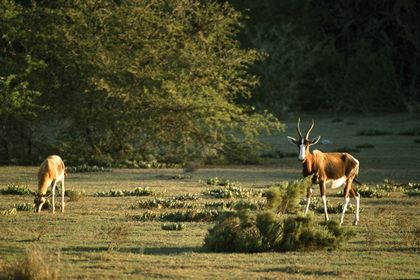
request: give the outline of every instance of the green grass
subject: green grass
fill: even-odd
[[[107,192],[113,189],[130,190],[147,187],[160,192],[166,191],[163,200],[187,195],[196,198],[187,202],[203,207],[208,203],[237,201],[241,199],[222,199],[209,197],[203,193],[209,188],[216,190],[221,187],[202,184],[212,178],[233,182],[245,189],[266,190],[268,186],[284,181],[301,179],[301,165],[296,158],[271,159],[261,166],[226,166],[201,168],[194,172],[192,179],[172,180],[173,177],[183,173],[182,169],[113,169],[109,172],[81,173],[70,173],[65,180],[66,188],[76,191],[86,190],[83,199],[67,202],[65,213],[58,212],[53,215],[46,211],[39,214],[28,211],[18,211],[13,215],[0,216],[0,274],[28,258],[28,250],[42,248],[43,261],[50,271],[56,272],[59,279],[155,279],[159,278],[180,279],[289,279],[400,278],[420,278],[418,263],[419,237],[415,230],[420,223],[418,211],[420,205],[419,196],[409,196],[399,189],[382,198],[361,198],[360,225],[354,228],[358,234],[339,251],[325,252],[310,251],[304,252],[243,254],[235,253],[212,253],[205,250],[202,245],[208,229],[214,226],[214,222],[182,222],[186,227],[182,230],[163,230],[161,220],[128,220],[126,216],[139,214],[149,210],[133,207],[154,198],[150,196],[94,197],[96,192]],[[321,136],[332,141],[331,145],[317,145],[313,147],[328,153],[338,147],[354,147],[359,144],[373,143],[374,149],[364,149],[354,156],[361,162],[359,180],[371,187],[384,183],[385,178],[400,183],[419,183],[420,145],[413,143],[413,136],[397,135],[404,127],[415,127],[416,121],[402,114],[382,117],[302,116],[302,132],[308,126],[311,119],[315,118],[315,126],[310,136]],[[35,192],[37,167],[6,167],[0,167],[0,189],[6,188],[10,185],[24,185]],[[287,142],[286,135],[296,137],[296,120],[289,120],[287,133],[265,139],[288,152],[296,152],[294,147]],[[10,210],[15,206],[33,202],[33,195],[0,195],[0,211]],[[356,131],[369,129],[392,131],[391,135],[369,136],[357,136]],[[343,201],[342,197],[335,196],[336,190],[328,190],[328,197],[333,205]],[[345,225],[350,226],[353,220],[353,213],[345,215]],[[313,213],[317,223],[323,220],[323,214]],[[157,212],[178,211],[183,209],[152,209]],[[266,198],[245,198],[252,203]],[[331,213],[329,218],[338,220],[340,214]],[[319,190],[315,189],[314,196],[319,196]],[[338,117],[344,121],[331,122]]]

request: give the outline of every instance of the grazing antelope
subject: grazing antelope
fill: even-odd
[[[341,187],[344,183],[344,200],[343,209],[340,220],[340,225],[343,223],[344,215],[350,199],[349,193],[356,199],[355,216],[353,225],[357,225],[359,218],[360,195],[352,186],[353,181],[360,184],[356,179],[359,167],[359,161],[347,153],[323,153],[318,150],[309,151],[309,147],[315,144],[320,140],[321,135],[311,140],[308,139],[310,133],[314,126],[314,122],[312,119],[312,124],[303,139],[300,129],[300,119],[298,119],[297,128],[299,135],[299,141],[292,137],[287,136],[289,141],[293,144],[298,146],[299,152],[298,160],[302,163],[303,169],[302,173],[304,177],[314,174],[312,184],[319,184],[321,194],[321,198],[323,202],[325,216],[325,220],[329,219],[328,217],[326,201],[326,186],[334,188]],[[307,201],[304,213],[306,215],[308,211],[313,188],[310,186],[307,191]]]
[[[51,185],[52,201],[52,207],[51,211],[54,215],[55,210],[56,188],[57,183],[61,181],[61,192],[62,200],[61,211],[64,212],[64,198],[65,190],[64,186],[65,166],[63,161],[58,155],[52,155],[47,158],[41,165],[38,172],[38,191],[35,195],[34,203],[35,205],[35,212],[41,212],[42,207],[46,200],[46,196],[47,190]]]

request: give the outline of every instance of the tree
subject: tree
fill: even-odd
[[[36,74],[42,77],[34,86],[41,93],[36,104],[52,108],[40,118],[48,129],[39,133],[55,135],[49,139],[51,149],[58,152],[70,161],[106,161],[110,158],[119,160],[134,159],[148,160],[152,158],[163,161],[179,162],[204,157],[207,152],[225,153],[234,147],[257,148],[261,145],[255,140],[259,133],[277,131],[284,127],[269,113],[254,113],[252,106],[236,103],[239,97],[248,99],[259,80],[247,71],[250,65],[261,58],[261,54],[251,49],[241,49],[235,37],[238,31],[240,14],[229,5],[206,0],[160,1],[147,0],[117,1],[60,1],[34,1],[32,5],[14,6],[26,20],[17,23],[16,27],[26,31],[25,35],[11,41],[23,45],[19,52],[45,62],[46,67]]]
[[[379,0],[375,1],[352,0],[330,1],[242,1],[230,0],[238,9],[247,13],[249,17],[244,22],[245,27],[240,40],[248,47],[262,50],[268,54],[265,60],[255,63],[252,68],[254,74],[261,76],[261,86],[253,100],[257,107],[267,109],[279,115],[290,110],[312,110],[316,109],[359,112],[376,111],[389,111],[390,106],[395,111],[409,110],[414,116],[420,109],[419,81],[420,73],[418,52],[420,27],[419,17],[420,5],[416,0],[400,1]]]

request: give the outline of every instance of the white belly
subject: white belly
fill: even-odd
[[[346,181],[346,177],[344,176],[340,178],[335,180],[330,180],[326,181],[326,187],[329,188],[337,188],[342,186]]]

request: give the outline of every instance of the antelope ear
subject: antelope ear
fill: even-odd
[[[321,136],[319,136],[311,140],[310,141],[310,145],[314,145],[314,144],[318,143],[321,138]]]
[[[297,141],[295,138],[288,136],[287,137],[288,139],[291,144],[296,145]]]

